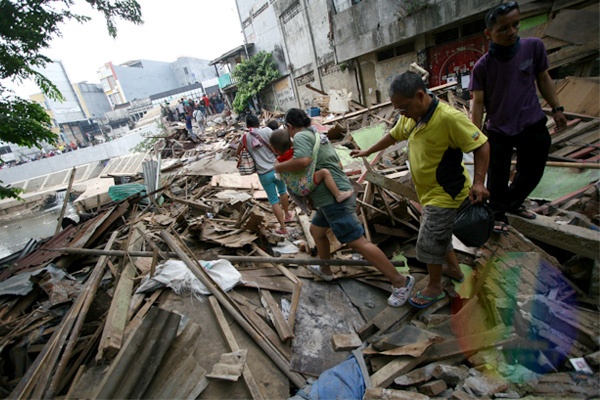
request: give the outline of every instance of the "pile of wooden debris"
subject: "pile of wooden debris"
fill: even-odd
[[[290,236],[285,241],[269,232],[276,222],[256,176],[242,177],[236,173],[234,151],[243,130],[233,119],[225,119],[201,137],[200,145],[191,144],[175,124],[170,135],[155,145],[154,157],[173,160],[170,166],[162,166],[156,188],[97,207],[91,220],[66,228],[40,246],[17,255],[0,272],[2,363],[2,393],[13,398],[288,398],[295,395],[307,398],[425,399],[516,398],[591,398],[598,395],[599,338],[598,297],[598,270],[598,178],[551,201],[537,200],[550,219],[559,216],[565,223],[561,225],[552,220],[531,229],[535,243],[528,239],[514,220],[508,235],[493,236],[481,249],[469,248],[455,241],[465,278],[460,284],[445,277],[446,298],[425,309],[387,307],[390,283],[374,268],[330,236],[334,282],[319,282],[305,267],[322,262],[313,256],[314,243],[308,233],[309,217],[296,208]],[[358,107],[344,116],[314,119],[335,143],[357,192],[359,214],[369,240],[377,244],[403,273],[411,273],[417,280],[415,291],[427,285],[426,267],[415,259],[414,248],[421,209],[409,180],[402,143],[362,164],[347,156],[351,148],[362,147],[390,127],[396,115],[389,102],[369,109]],[[561,135],[563,145],[577,136],[572,130],[593,120],[598,131],[598,118],[579,116],[580,122]],[[464,104],[445,86],[436,91],[443,100],[462,108]],[[279,117],[269,113],[263,120]]]

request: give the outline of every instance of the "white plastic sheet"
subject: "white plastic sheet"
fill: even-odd
[[[177,260],[169,260],[158,266],[153,277],[146,276],[136,291],[138,293],[151,292],[161,287],[169,287],[176,293],[180,295],[189,292],[198,298],[202,295],[210,295],[211,293],[206,287],[189,269],[183,261]],[[241,275],[237,269],[227,260],[220,259],[212,261],[200,261],[201,266],[207,271],[209,276],[225,291],[229,291],[241,281]]]

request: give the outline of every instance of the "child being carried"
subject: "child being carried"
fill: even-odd
[[[335,198],[336,202],[340,203],[352,196],[353,191],[340,191],[335,182],[329,170],[325,169],[315,170],[313,176],[303,175],[287,172],[280,172],[279,174],[288,187],[288,189],[298,196],[306,196],[313,190],[307,189],[312,186],[310,181],[314,182],[315,186],[323,182]],[[272,132],[270,139],[270,143],[273,149],[278,156],[277,161],[281,163],[293,158],[293,152],[292,141],[288,131],[283,129],[278,129]],[[302,187],[301,193],[292,189]],[[293,180],[299,180],[302,182],[293,182]]]

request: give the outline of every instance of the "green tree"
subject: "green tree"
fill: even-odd
[[[28,79],[33,80],[47,97],[57,100],[63,100],[61,93],[53,83],[37,70],[43,69],[51,60],[41,52],[49,48],[52,39],[61,36],[61,26],[70,19],[83,23],[90,21],[89,17],[73,13],[69,9],[75,4],[75,0],[0,0],[0,141],[24,146],[41,148],[43,141],[54,143],[58,137],[49,130],[51,120],[42,107],[33,102],[19,98],[11,89],[7,88],[4,82],[8,80],[18,83]],[[106,20],[108,33],[113,38],[117,36],[116,19],[122,19],[137,24],[143,24],[140,5],[134,0],[85,0],[92,8],[103,14]],[[21,191],[4,186],[0,180],[0,198],[17,197]]]
[[[234,100],[233,105],[234,110],[239,113],[243,112],[247,107],[248,102],[257,95],[274,80],[279,77],[279,73],[272,56],[272,54],[265,51],[260,51],[248,60],[245,60],[238,64],[233,72],[233,76],[236,78],[238,91]]]

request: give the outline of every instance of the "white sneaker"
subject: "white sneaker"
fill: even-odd
[[[406,277],[406,284],[404,287],[398,288],[392,286],[392,293],[389,297],[387,301],[389,306],[394,307],[400,307],[404,305],[407,301],[409,299],[410,295],[415,283],[415,279],[412,276],[408,275]]]
[[[325,273],[321,271],[321,269],[319,265],[308,265],[307,268],[311,273],[315,275],[328,282],[333,280],[335,276],[326,274]]]

